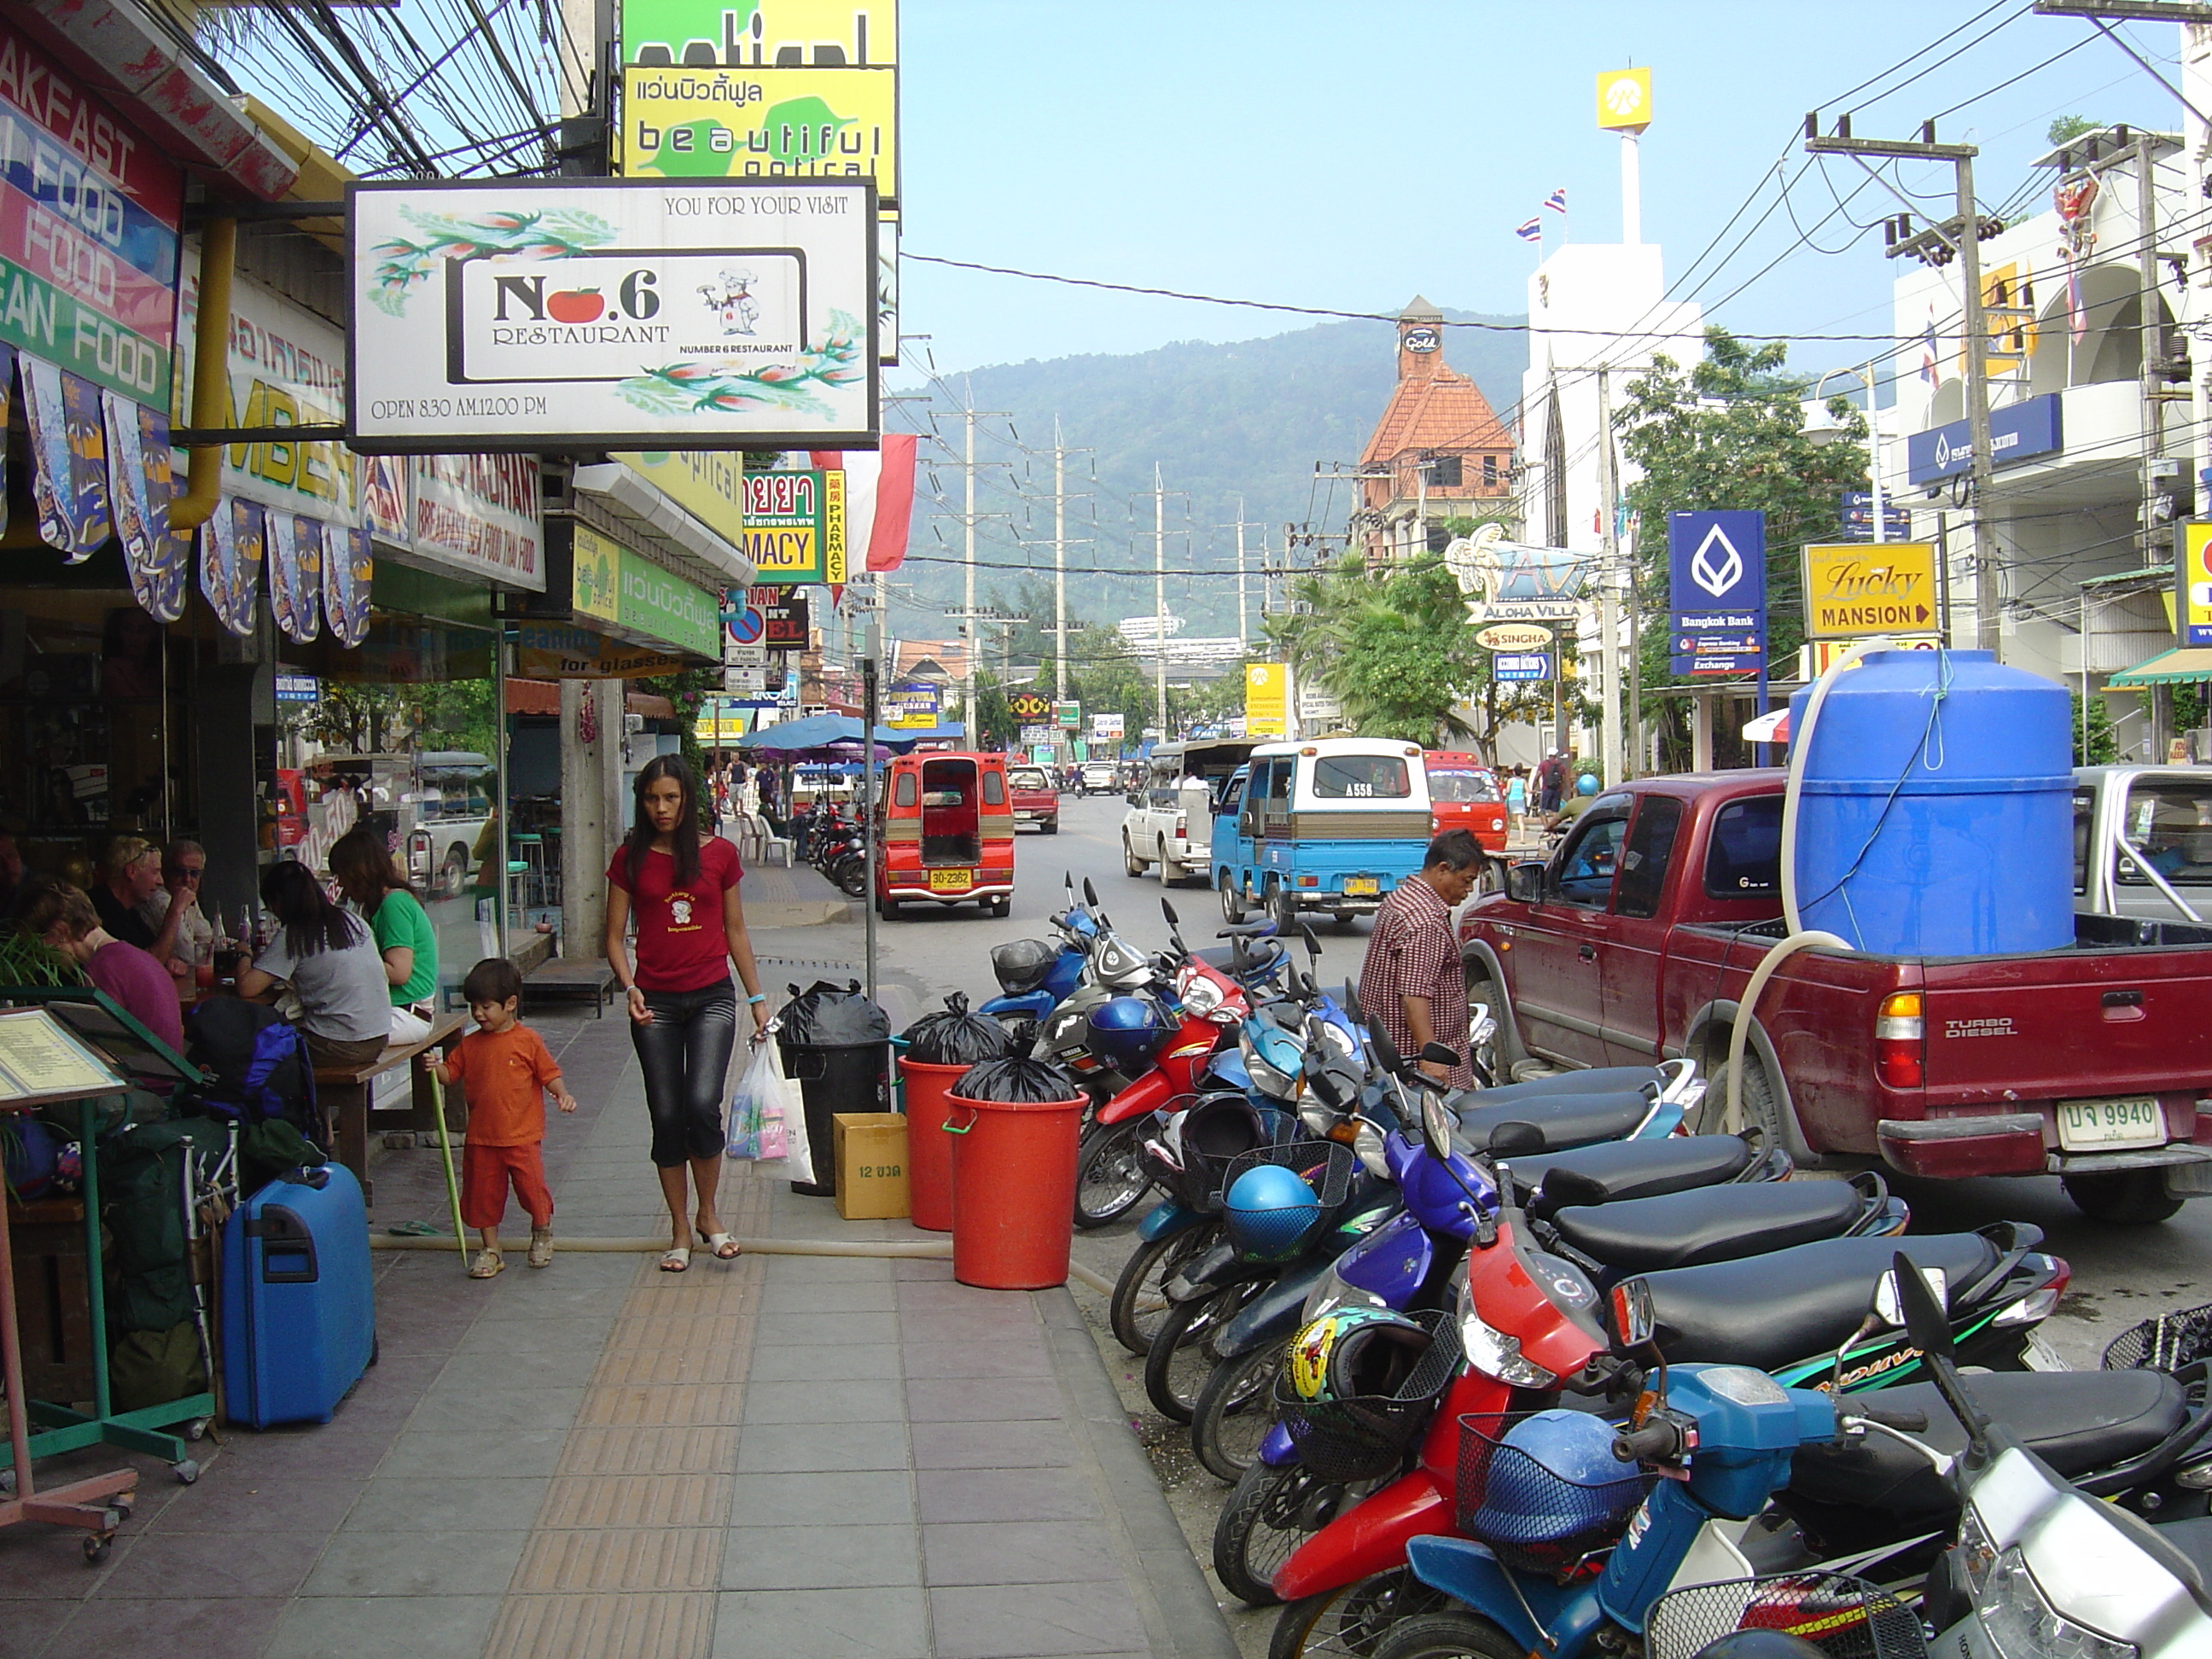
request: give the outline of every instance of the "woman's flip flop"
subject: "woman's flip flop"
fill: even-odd
[[[679,1273],[688,1270],[691,1252],[688,1246],[676,1246],[665,1252],[659,1261],[659,1270],[665,1273]]]

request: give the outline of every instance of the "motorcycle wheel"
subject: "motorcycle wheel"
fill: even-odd
[[[833,879],[839,890],[849,897],[860,897],[867,891],[867,877],[864,860],[854,856],[841,863]]]
[[[1373,1659],[1379,1644],[1399,1621],[1439,1610],[1447,1605],[1447,1597],[1421,1583],[1407,1567],[1401,1566],[1350,1584],[1305,1597],[1285,1606],[1277,1622],[1268,1649],[1268,1659]]]
[[[1078,1228],[1091,1229],[1104,1225],[1127,1213],[1143,1196],[1151,1185],[1151,1178],[1137,1142],[1139,1130],[1147,1119],[1137,1116],[1110,1126],[1093,1125],[1085,1130],[1079,1152],[1079,1168],[1073,1218]]]
[[[1212,1540],[1212,1561],[1224,1587],[1254,1608],[1279,1602],[1272,1587],[1272,1576],[1303,1542],[1344,1507],[1346,1487],[1328,1481],[1302,1463],[1278,1468],[1255,1463],[1239,1480],[1218,1517]]]
[[[1170,1236],[1141,1243],[1123,1267],[1109,1302],[1109,1325],[1118,1342],[1134,1355],[1146,1355],[1170,1304],[1160,1287],[1212,1243],[1215,1230],[1213,1224],[1202,1224]]]
[[[1375,1659],[1523,1659],[1525,1650],[1493,1623],[1468,1611],[1451,1611],[1425,1614],[1398,1625],[1373,1650]]]
[[[1192,1449],[1200,1463],[1224,1483],[1237,1486],[1256,1462],[1260,1446],[1275,1419],[1272,1393],[1285,1358],[1282,1343],[1271,1341],[1214,1367],[1194,1403],[1192,1422]]]
[[[1211,1337],[1234,1316],[1247,1298],[1261,1286],[1256,1282],[1228,1285],[1215,1292],[1176,1304],[1164,1316],[1146,1355],[1145,1382],[1146,1395],[1155,1409],[1170,1420],[1188,1425],[1192,1419],[1198,1394],[1219,1358],[1212,1352]]]

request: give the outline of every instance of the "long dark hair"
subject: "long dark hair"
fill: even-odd
[[[328,861],[331,873],[344,896],[368,914],[374,911],[391,890],[412,892],[411,886],[390,852],[384,836],[366,826],[359,826],[339,837],[329,850]]]
[[[259,889],[263,902],[275,915],[282,929],[283,942],[289,955],[295,961],[317,955],[326,950],[343,950],[356,944],[364,934],[364,924],[330,900],[311,872],[297,860],[285,860],[270,866],[262,878]]]
[[[687,887],[696,879],[700,869],[699,794],[694,774],[679,755],[664,753],[647,762],[636,779],[634,822],[625,844],[625,872],[634,887],[658,835],[647,810],[646,797],[649,785],[665,777],[675,780],[681,789],[680,810],[671,838],[676,887]]]

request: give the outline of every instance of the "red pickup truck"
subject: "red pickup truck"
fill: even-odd
[[[1744,1119],[1788,1146],[1799,1163],[1844,1166],[1878,1158],[1908,1174],[1937,1178],[2056,1173],[2080,1209],[2111,1221],[2162,1221],[2186,1198],[2212,1194],[2212,925],[2077,913],[2075,945],[2044,953],[1920,959],[1809,948],[1784,959],[1752,1012],[1741,1091]],[[1470,998],[1497,1015],[1499,1071],[1528,1059],[1576,1067],[1690,1055],[1711,1080],[1704,1110],[1714,1127],[1725,1109],[1729,1043],[1751,973],[1784,934],[1778,865],[1784,774],[1757,770],[1651,778],[1607,792],[1589,805],[1548,862],[1512,866],[1503,890],[1480,896],[1463,915],[1461,933]]]

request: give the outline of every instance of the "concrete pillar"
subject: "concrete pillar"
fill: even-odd
[[[562,834],[562,950],[566,957],[590,958],[601,953],[606,917],[605,870],[628,822],[621,807],[623,684],[619,680],[562,680],[560,730]]]

